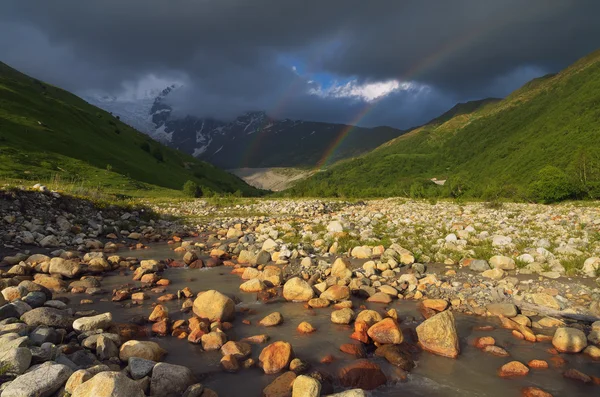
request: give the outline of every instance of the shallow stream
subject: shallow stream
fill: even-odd
[[[553,346],[549,343],[531,343],[517,339],[508,330],[500,328],[498,319],[463,315],[457,312],[455,316],[461,344],[461,353],[458,359],[448,359],[425,352],[416,355],[416,368],[410,373],[406,382],[400,382],[393,366],[378,357],[370,357],[380,365],[388,377],[388,385],[372,392],[372,396],[488,396],[492,397],[519,396],[522,387],[537,386],[557,396],[585,396],[600,395],[598,387],[563,378],[562,373],[565,369],[576,368],[589,375],[600,376],[600,361],[596,362],[584,355],[560,355],[568,362],[564,368],[555,368],[549,360],[553,356],[546,350]],[[232,268],[219,267],[208,269],[167,268],[161,276],[171,281],[165,293],[174,293],[187,286],[195,293],[203,290],[214,289],[239,299],[238,307],[252,308],[251,313],[237,313],[233,329],[225,331],[231,340],[259,334],[269,334],[270,342],[283,340],[292,344],[295,355],[315,368],[334,375],[339,367],[352,361],[353,357],[338,350],[341,344],[351,342],[352,327],[333,324],[329,319],[333,308],[306,309],[303,304],[284,302],[266,303],[258,302],[255,295],[239,291],[240,277],[230,274]],[[204,352],[200,347],[174,337],[150,337],[169,352],[164,361],[189,367],[201,379],[202,383],[218,392],[220,396],[260,396],[262,389],[274,379],[277,375],[266,375],[257,367],[232,374],[223,372],[219,367],[220,351]],[[108,292],[101,296],[68,295],[75,310],[111,311],[114,322],[129,322],[134,315],[148,316],[152,310],[152,304],[160,295],[147,290],[151,298],[140,305],[131,305],[131,301],[115,303],[110,301],[110,290],[124,284],[140,284],[132,280],[132,271],[125,275],[111,274],[104,277],[101,287]],[[395,301],[389,305],[378,304],[355,300],[355,310],[361,305],[376,310],[393,307],[398,311],[402,328],[414,328],[422,319],[414,301]],[[527,376],[514,379],[502,379],[497,374],[498,369],[507,362],[517,360],[526,363],[532,359],[548,360],[550,369],[532,369]],[[146,250],[118,253],[143,258],[163,259],[181,257],[166,244],[157,244]],[[473,346],[473,340],[480,336],[494,336],[497,345],[507,350],[511,356],[506,358],[489,355]],[[284,316],[284,324],[267,328],[258,325],[258,321],[276,310]],[[187,319],[191,315],[180,312],[181,301],[174,300],[163,304],[169,308],[172,320]],[[317,332],[302,336],[295,329],[301,321],[307,321],[317,328]],[[320,360],[329,353],[336,359],[330,364],[319,364]],[[493,331],[478,331],[473,328],[482,325],[496,325]],[[253,345],[253,358],[257,360],[263,345]],[[92,298],[93,304],[79,305],[79,299]],[[241,320],[249,320],[251,325],[244,324]],[[336,391],[343,390],[336,386]]]

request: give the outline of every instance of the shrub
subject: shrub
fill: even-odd
[[[152,155],[157,161],[162,162],[164,161],[163,155],[161,150],[160,147],[155,147],[152,151]]]
[[[554,166],[550,166],[548,165],[539,171],[537,180],[531,183],[530,187],[530,191],[532,199],[543,203],[551,203],[561,201],[571,197],[574,193],[573,187],[564,171]]]
[[[140,148],[145,151],[149,153],[150,151],[150,146],[148,142],[146,141],[145,141],[140,144]]]
[[[182,190],[185,195],[189,197],[195,197],[193,198],[201,197],[202,195],[202,191],[198,184],[193,181],[189,180],[185,182],[185,183]]]

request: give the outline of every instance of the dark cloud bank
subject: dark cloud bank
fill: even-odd
[[[324,121],[349,122],[359,113],[369,110],[362,124],[406,127],[422,122],[451,107],[455,102],[491,96],[503,96],[531,78],[558,70],[600,46],[599,2],[594,0],[434,0],[430,1],[348,0],[169,0],[3,0],[0,4],[0,59],[23,71],[75,92],[83,92],[94,89],[112,92],[121,91],[124,82],[135,82],[151,74],[166,80],[184,81],[186,86],[174,99],[181,112],[218,117],[232,117],[244,111],[265,109],[279,116]],[[394,79],[416,83],[411,88],[390,94],[374,105],[359,99],[323,97],[307,94],[308,89],[317,85],[309,80],[313,73],[326,74],[342,80],[355,79],[357,84]],[[290,59],[298,60],[300,75],[291,69]]]

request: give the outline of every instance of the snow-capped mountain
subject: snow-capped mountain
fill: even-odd
[[[403,131],[388,127],[368,128],[353,127],[346,125],[285,119],[281,120],[272,119],[264,112],[248,112],[229,122],[192,116],[178,117],[174,116],[172,107],[168,104],[168,95],[178,86],[172,85],[157,93],[151,101],[147,96],[134,102],[113,97],[97,97],[85,98],[91,103],[117,115],[124,121],[155,139],[182,151],[226,169],[239,168],[315,166],[362,154],[403,133]]]

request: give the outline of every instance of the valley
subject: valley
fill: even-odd
[[[596,7],[590,4],[537,4],[457,1],[451,5],[389,2],[384,7],[367,2],[241,4],[210,2],[165,5],[133,0],[118,5],[91,0],[84,5],[13,2],[0,5],[1,53],[7,58],[0,61],[0,397],[420,397],[546,397],[599,395],[600,379],[600,49],[586,38],[599,36]]]

